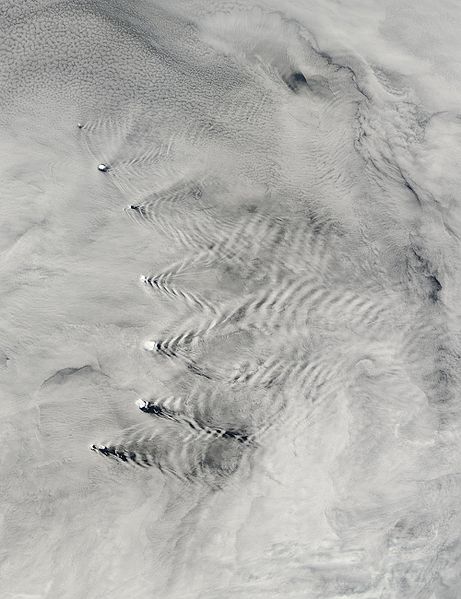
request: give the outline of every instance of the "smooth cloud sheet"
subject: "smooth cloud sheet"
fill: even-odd
[[[0,170],[0,387],[2,504],[1,595],[12,599],[181,598],[456,599],[461,592],[460,573],[459,251],[460,247],[459,162],[461,154],[459,9],[457,3],[324,1],[259,2],[1,1]]]

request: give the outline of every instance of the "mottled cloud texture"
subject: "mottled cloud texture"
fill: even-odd
[[[461,593],[459,355],[461,94],[460,43],[461,10],[457,2],[293,0],[288,2],[98,0],[79,2],[2,0],[0,26],[0,404],[2,540],[0,554],[0,595],[6,599],[273,599],[458,599]]]

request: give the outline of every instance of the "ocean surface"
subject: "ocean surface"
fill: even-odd
[[[11,599],[457,599],[461,596],[460,242],[461,238],[461,4],[453,1],[272,0],[109,0],[0,0],[0,546],[0,598]]]

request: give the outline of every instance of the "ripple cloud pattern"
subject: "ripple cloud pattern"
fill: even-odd
[[[0,0],[0,325],[1,507],[0,596],[10,599],[274,599],[457,599],[461,596],[460,295],[461,9],[456,3],[336,0],[180,0]]]

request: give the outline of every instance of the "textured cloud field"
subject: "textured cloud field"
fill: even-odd
[[[0,325],[1,505],[0,596],[9,599],[216,599],[221,596],[250,599],[458,599],[461,593],[459,356],[461,93],[461,8],[456,2],[293,0],[288,2],[97,0],[78,2],[1,0],[0,155]]]

